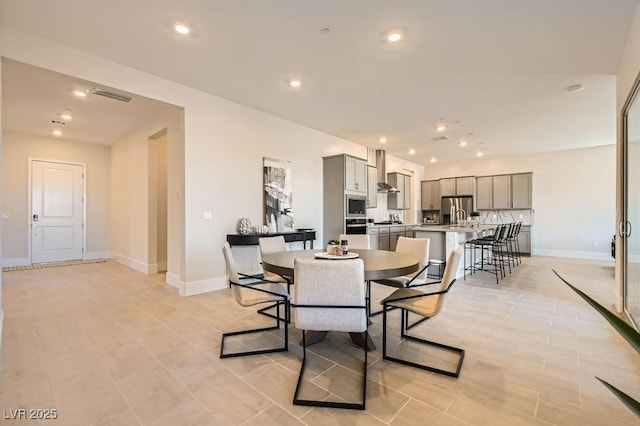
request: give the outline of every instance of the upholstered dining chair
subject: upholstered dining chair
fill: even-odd
[[[220,353],[220,358],[224,358],[288,351],[288,327],[285,321],[283,325],[284,331],[284,342],[282,346],[272,348],[233,352],[229,353],[224,352],[226,339],[232,336],[263,333],[281,328],[281,321],[279,313],[281,305],[287,311],[289,307],[289,294],[281,283],[274,283],[262,280],[257,280],[250,283],[241,283],[239,274],[233,258],[230,245],[226,241],[222,249],[224,256],[230,285],[235,299],[238,304],[245,307],[267,303],[271,304],[275,303],[277,309],[276,322],[275,326],[222,333]]]
[[[424,339],[408,334],[408,312],[424,317],[415,323],[415,325],[436,316],[440,313],[443,306],[445,296],[449,291],[456,280],[455,278],[464,250],[461,244],[449,255],[440,284],[436,291],[423,292],[420,286],[399,289],[381,301],[383,308],[383,359],[454,377],[459,377],[465,353],[464,349],[458,348]],[[400,330],[401,338],[421,344],[437,347],[458,355],[458,360],[455,370],[451,371],[393,356],[388,354],[388,311],[392,308],[401,308],[400,318],[401,324]],[[400,352],[403,348],[396,348]]]
[[[283,236],[276,236],[272,237],[262,237],[258,240],[261,255],[279,252],[287,251],[287,247]],[[287,291],[290,295],[290,287],[292,283],[292,278],[283,276],[264,270],[263,271],[263,276],[265,280],[272,282],[280,282],[286,285]],[[264,307],[258,310],[258,313],[272,318],[276,317],[268,311],[275,307],[275,303],[271,305]],[[287,321],[290,322],[288,309],[285,313]]]
[[[299,397],[307,361],[306,354],[307,344],[305,335],[307,331],[337,331],[363,334],[365,342],[368,339],[364,281],[364,262],[360,259],[338,260],[308,260],[296,259],[294,263],[294,274],[296,282],[294,287],[292,308],[295,312],[295,327],[302,330],[303,359],[293,399],[293,405],[315,406],[364,410],[366,402],[367,364],[367,350],[365,344],[362,371],[362,400],[356,403],[306,399]]]
[[[347,240],[349,249],[370,249],[370,238],[368,234],[340,234],[339,239],[340,241]]]
[[[412,275],[409,275],[377,280],[373,281],[367,285],[367,294],[368,300],[371,300],[371,283],[376,283],[392,287],[400,288],[418,285],[423,285],[427,283],[427,273],[429,265],[429,254],[430,240],[427,238],[419,238],[399,237],[397,243],[395,251],[413,256],[419,260],[419,270]],[[372,312],[369,306],[369,316],[381,315],[382,311]]]

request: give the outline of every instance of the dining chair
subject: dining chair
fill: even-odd
[[[391,287],[402,288],[417,285],[421,285],[426,284],[428,278],[427,273],[429,265],[429,254],[430,240],[427,238],[419,238],[399,237],[396,246],[395,252],[406,254],[413,256],[419,260],[419,268],[417,272],[411,275],[407,275],[384,279],[375,280],[367,284],[367,294],[368,300],[371,300],[371,283],[376,283]],[[382,310],[375,312],[371,312],[371,305],[369,302],[369,316],[375,316],[381,314]]]
[[[293,399],[293,405],[315,406],[364,410],[366,402],[367,360],[367,347],[363,344],[364,358],[362,369],[362,397],[360,402],[343,402],[307,399],[299,397],[307,361],[307,340],[306,331],[337,331],[362,334],[365,341],[368,340],[368,324],[366,312],[364,281],[364,262],[360,259],[338,260],[310,260],[296,259],[294,263],[294,274],[296,281],[294,288],[292,308],[295,312],[295,326],[302,331],[303,359]]]
[[[276,236],[272,237],[262,237],[258,239],[259,246],[261,255],[287,251],[287,247],[283,236]],[[265,280],[272,282],[278,282],[286,284],[287,291],[290,295],[290,289],[292,282],[292,278],[283,276],[263,269],[263,276]],[[261,308],[257,312],[268,317],[275,318],[273,314],[268,311],[275,307],[275,303],[271,305]],[[288,309],[285,313],[287,322],[290,322]]]
[[[368,234],[340,234],[339,239],[340,241],[347,240],[349,249],[370,249],[370,238]]]
[[[276,322],[275,326],[222,333],[220,353],[220,358],[224,358],[288,351],[288,327],[285,321],[283,326],[284,330],[284,342],[282,346],[272,348],[224,353],[225,343],[227,337],[243,335],[264,333],[281,328],[280,306],[284,305],[285,313],[289,307],[289,294],[281,283],[274,283],[263,280],[258,280],[248,283],[240,283],[240,277],[232,253],[230,245],[225,241],[222,250],[224,255],[229,282],[235,299],[238,304],[244,307],[252,306],[267,303],[271,304],[275,303],[277,309]]]
[[[381,301],[383,308],[383,359],[453,377],[459,377],[465,353],[463,349],[424,339],[408,334],[408,327],[409,312],[419,315],[422,319],[413,324],[416,325],[434,317],[441,312],[445,297],[456,280],[455,277],[459,267],[461,258],[464,252],[463,246],[459,245],[449,256],[442,279],[437,291],[423,292],[420,286],[399,289]],[[457,354],[458,360],[455,370],[451,371],[393,356],[388,354],[388,312],[392,308],[401,308],[400,322],[400,337],[403,339],[438,348]],[[410,348],[403,347],[395,350],[399,351]]]

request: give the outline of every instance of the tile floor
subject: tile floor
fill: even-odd
[[[640,357],[598,315],[553,275],[552,268],[609,307],[613,306],[613,263],[537,257],[527,259],[497,287],[493,276],[482,272],[456,284],[439,316],[419,327],[417,333],[467,349],[461,376],[457,380],[381,360],[380,350],[370,353],[366,412],[293,406],[291,402],[300,363],[299,333],[292,326],[289,353],[219,360],[220,332],[267,323],[253,309],[237,307],[228,289],[192,297],[182,297],[163,283],[163,275],[144,275],[113,262],[3,273],[4,330],[2,340],[2,384],[0,424],[40,424],[35,421],[9,420],[11,409],[56,408],[59,419],[39,421],[48,425],[283,425],[380,424],[403,425],[429,424],[448,425],[619,425],[640,424],[637,419],[593,377],[597,375],[640,398]],[[340,333],[330,333],[330,339],[311,348],[305,396],[324,398],[349,398],[354,381],[358,380],[360,352]],[[377,346],[381,348],[381,317],[376,317],[370,331]],[[413,351],[439,364],[444,357],[411,347]],[[374,295],[382,298],[389,289],[375,287]]]

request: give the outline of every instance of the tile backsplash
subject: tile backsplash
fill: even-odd
[[[480,222],[490,224],[500,223],[521,222],[526,225],[533,225],[535,220],[535,212],[531,209],[524,210],[502,210],[480,211]]]
[[[389,220],[389,214],[399,213],[402,220],[404,210],[389,210],[388,207],[387,197],[388,193],[377,193],[377,207],[375,208],[367,209],[367,218],[372,219],[377,222],[381,221],[385,221]]]

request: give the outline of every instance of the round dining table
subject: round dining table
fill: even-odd
[[[419,270],[419,259],[409,254],[380,250],[352,249],[348,253],[357,253],[359,258],[363,260],[365,281],[390,278],[410,274]],[[266,254],[262,254],[262,265],[264,270],[278,274],[285,277],[291,277],[295,286],[294,267],[295,259],[315,259],[317,253],[326,253],[321,250],[295,250]],[[349,333],[353,342],[358,346],[365,347],[369,350],[375,350],[375,345],[369,336],[362,333]],[[307,346],[323,340],[327,332],[321,331],[306,331]],[[325,262],[342,261],[339,259],[332,259]]]
[[[419,270],[419,259],[409,254],[380,250],[352,249],[348,253],[357,253],[359,258],[363,260],[365,280],[368,281],[390,278],[410,274]],[[316,253],[322,253],[322,250],[296,250],[292,251],[279,252],[262,255],[262,265],[265,270],[284,276],[293,277],[294,265],[295,259],[312,259],[316,258]],[[326,260],[329,261],[341,261],[339,260]]]

